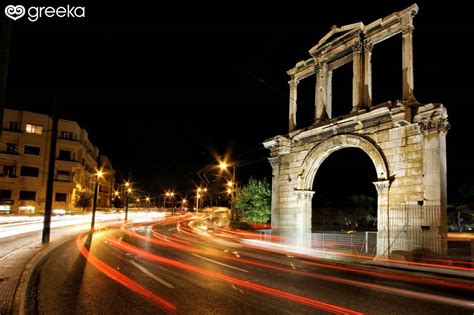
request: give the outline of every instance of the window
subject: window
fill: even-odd
[[[7,143],[6,148],[6,152],[10,154],[17,154],[18,152],[17,148],[17,144],[11,143]]]
[[[25,145],[24,148],[24,153],[27,154],[36,155],[40,155],[40,147],[28,145]]]
[[[70,172],[68,171],[64,171],[58,170],[56,176],[56,180],[59,181],[69,181],[70,179]]]
[[[74,134],[71,132],[65,131],[61,131],[60,136],[60,138],[70,140],[74,140]]]
[[[21,173],[20,171],[21,176],[36,177],[40,176],[39,175],[39,168],[33,167],[22,166],[21,169]]]
[[[58,158],[59,160],[63,160],[70,161],[71,159],[71,151],[65,150],[61,150],[60,149]]]
[[[3,165],[3,173],[2,175],[6,177],[13,177],[15,176],[14,167],[14,166],[5,165],[4,167]]]
[[[67,200],[67,193],[56,193],[55,197],[55,201],[60,202],[66,202]]]
[[[19,131],[19,124],[18,122],[10,121],[9,124],[9,130],[12,131]]]
[[[29,133],[41,135],[43,130],[42,127],[42,126],[30,124],[26,124],[26,132]]]
[[[5,199],[10,200],[11,198],[11,190],[0,190],[0,199]]]
[[[22,200],[35,200],[36,198],[36,192],[34,191],[20,191],[20,194],[19,199]]]

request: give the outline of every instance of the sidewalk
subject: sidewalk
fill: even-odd
[[[29,277],[29,273],[33,262],[40,259],[52,250],[66,241],[72,239],[77,233],[77,231],[68,231],[55,236],[51,243],[46,245],[42,245],[40,240],[32,244],[18,249],[1,258],[0,261],[0,314],[16,314],[20,313],[20,307],[21,297],[26,288],[26,281]]]

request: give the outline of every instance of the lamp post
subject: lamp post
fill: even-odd
[[[198,213],[199,205],[199,200],[200,196],[201,188],[199,188],[197,189],[196,198],[196,213]]]
[[[128,219],[128,209],[129,195],[132,191],[129,181],[125,183],[126,188],[126,192],[125,194],[126,198],[125,203],[125,221],[129,220]]]
[[[149,209],[150,207],[150,197],[146,197],[147,208]]]
[[[232,166],[233,169],[232,174],[232,181],[228,181],[227,184],[228,188],[227,192],[231,195],[231,220],[236,220],[236,213],[234,207],[234,202],[236,190],[236,185],[235,181],[236,173],[236,168],[234,163]],[[219,168],[222,170],[227,170],[229,166],[225,161],[221,161],[219,164]]]
[[[95,218],[97,202],[98,197],[99,185],[99,179],[103,177],[103,171],[99,169],[96,175],[96,181],[94,191],[93,208],[92,212],[91,229],[93,232],[95,225]]]

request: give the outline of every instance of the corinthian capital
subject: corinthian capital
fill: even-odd
[[[407,25],[403,25],[401,29],[402,29],[402,34],[405,34],[412,33],[414,29],[414,25],[412,24],[405,24]]]
[[[384,192],[388,192],[390,185],[390,181],[388,180],[381,180],[383,181],[379,181],[373,182],[373,183],[378,193],[379,194]]]
[[[295,79],[291,79],[293,80],[288,81],[288,83],[290,86],[290,88],[296,88],[298,86],[299,80]]]

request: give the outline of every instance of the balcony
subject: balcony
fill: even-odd
[[[75,163],[79,163],[79,161],[75,159],[60,157],[56,158],[57,161],[62,161]]]
[[[77,137],[73,137],[65,136],[58,135],[57,139],[58,138],[60,140],[64,140],[74,142],[76,142],[80,144],[79,139],[78,141]]]
[[[16,174],[5,173],[1,173],[3,174],[0,174],[0,177],[3,178],[17,178]]]
[[[18,128],[2,128],[3,132],[4,131],[15,133],[20,134],[22,133],[22,130]]]
[[[4,151],[0,151],[1,154],[15,155],[18,156],[19,154],[19,152],[18,151],[6,150],[2,150]]]
[[[55,178],[55,181],[64,182],[72,182],[71,176],[69,175],[57,174]]]

